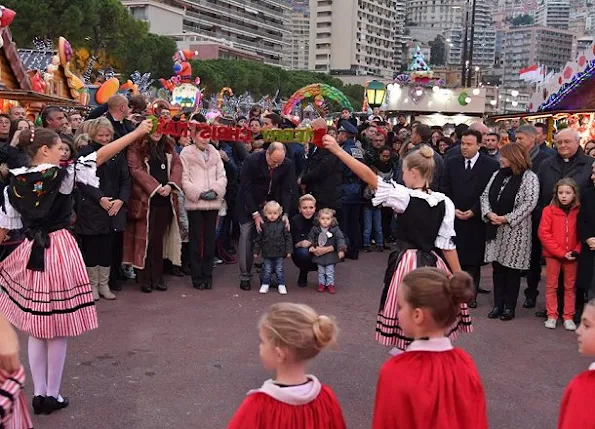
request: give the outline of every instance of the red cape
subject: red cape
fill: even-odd
[[[280,401],[262,392],[251,393],[243,402],[229,424],[228,429],[347,429],[345,424],[340,406],[333,392],[328,386],[322,385],[320,392],[314,400],[304,405],[291,405]]]
[[[459,348],[446,351],[437,352],[431,351],[415,351],[405,352],[390,359],[381,369],[378,382],[373,420],[373,429],[487,429],[488,425],[484,390],[472,358]]]
[[[561,405],[558,429],[595,429],[595,419],[592,408],[595,395],[595,370],[590,370],[582,373],[577,376],[569,383],[564,394]]]

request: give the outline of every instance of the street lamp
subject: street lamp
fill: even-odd
[[[380,107],[383,104],[386,93],[386,88],[384,84],[373,79],[368,85],[366,89],[366,96],[368,101],[368,105],[372,108]]]

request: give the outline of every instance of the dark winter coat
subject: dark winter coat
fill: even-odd
[[[579,257],[579,263],[576,287],[583,290],[589,291],[589,298],[593,298],[595,294],[595,274],[594,270],[595,264],[595,251],[591,251],[586,242],[587,238],[595,237],[595,188],[591,187],[585,192],[581,202],[581,207],[579,213],[577,227],[580,241],[582,245],[582,250]]]
[[[334,251],[321,256],[313,256],[312,262],[322,266],[333,265],[340,261],[338,254],[339,251],[346,251],[347,247],[344,235],[338,226],[331,226],[328,231],[326,243],[321,247],[333,246]],[[319,235],[322,231],[320,226],[315,225],[311,230],[308,239],[313,247],[319,247],[318,241]]]
[[[278,201],[282,206],[284,213],[290,213],[295,205],[296,193],[295,195],[296,179],[292,162],[286,157],[280,166],[271,170],[266,161],[266,152],[256,152],[247,157],[241,170],[238,196],[236,202],[237,206],[236,211],[239,223],[246,223],[252,221],[254,212],[260,211],[266,202],[273,200]]]
[[[75,227],[76,232],[82,235],[99,235],[125,231],[127,223],[128,204],[131,192],[131,179],[126,157],[123,153],[119,153],[97,168],[97,174],[100,184],[99,189],[88,185],[77,184],[77,221]],[[122,200],[124,204],[116,216],[110,217],[108,213],[99,203],[102,197]],[[93,142],[81,149],[79,156],[85,156],[100,149],[102,145]]]
[[[452,201],[457,209],[462,211],[473,210],[474,216],[464,221],[455,217],[455,226],[456,236],[455,241],[461,265],[466,266],[478,266],[483,264],[486,238],[486,226],[482,219],[481,206],[481,197],[494,172],[499,169],[499,162],[486,155],[480,155],[470,172],[465,170],[465,158],[460,155],[445,159],[445,170],[443,178],[443,191]]]
[[[342,187],[342,198],[341,200],[343,204],[360,204],[362,189],[362,181],[347,167],[343,164]],[[364,151],[361,146],[362,145],[357,144],[355,140],[349,139],[342,144],[342,149],[354,158],[361,162],[364,162]]]
[[[563,169],[565,161],[557,154],[549,157],[542,162],[537,173],[540,184],[540,197],[538,207],[543,208],[550,204],[553,196],[554,185],[561,179],[566,177],[571,178],[577,183],[581,196],[591,185],[591,179],[593,159],[587,155],[580,149],[569,162],[570,164],[569,168],[565,174],[563,174]]]
[[[442,189],[441,181],[444,173],[444,160],[442,156],[436,151],[434,151],[433,159],[434,157],[435,167],[433,177],[430,185],[430,189],[434,191],[441,191]],[[403,159],[400,159],[399,162],[399,169],[398,167],[396,182],[404,185],[403,178]],[[419,150],[423,144],[431,147],[431,143],[420,143],[415,146],[411,151]],[[445,156],[445,159],[450,157],[449,156]],[[450,150],[446,153],[448,154],[451,152]]]
[[[265,217],[262,226],[262,230],[256,237],[254,248],[254,254],[258,254],[262,253],[262,257],[266,259],[279,258],[283,258],[292,253],[293,251],[293,243],[291,234],[287,229],[281,217],[278,218],[275,222],[271,222]]]
[[[133,131],[136,127],[134,123],[127,119],[120,121],[115,120],[109,112],[108,110],[107,103],[106,104],[99,106],[90,112],[87,117],[87,121],[88,120],[96,119],[104,115],[111,123],[114,129],[114,134],[113,139],[115,140]]]
[[[291,226],[291,232],[294,245],[304,240],[308,240],[309,234],[313,226],[314,218],[308,219],[304,218],[301,214],[297,214],[291,218],[290,224]]]
[[[316,204],[318,208],[329,208],[334,210],[338,210],[341,202],[341,185],[343,178],[343,163],[326,149],[316,147],[308,159],[307,165],[301,179],[301,183],[306,186],[306,190],[316,198]]]

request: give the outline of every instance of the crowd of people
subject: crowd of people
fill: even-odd
[[[595,164],[572,129],[559,130],[548,143],[546,125],[511,123],[500,129],[482,124],[433,127],[399,116],[393,126],[376,111],[362,122],[345,109],[328,129],[322,144],[264,142],[263,130],[296,127],[290,120],[254,105],[248,117],[213,119],[216,124],[249,127],[253,137],[249,143],[214,140],[197,131],[175,138],[154,130],[145,98],[116,95],[86,116],[49,106],[40,113],[41,128],[27,120],[25,110],[17,106],[0,117],[0,160],[3,185],[0,230],[3,234],[0,311],[12,324],[29,335],[28,350],[34,388],[33,409],[36,414],[49,414],[69,405],[59,392],[66,353],[66,339],[97,327],[95,301],[116,299],[126,280],[135,280],[143,293],[168,290],[165,274],[190,277],[194,288],[207,291],[214,286],[214,268],[218,263],[239,264],[239,288],[251,291],[254,273],[260,272],[259,293],[266,294],[274,287],[284,296],[293,286],[308,287],[308,272],[317,271],[317,292],[341,293],[335,266],[346,259],[357,260],[360,252],[390,250],[376,326],[376,340],[400,356],[404,350],[451,352],[450,338],[473,331],[468,308],[476,308],[480,284],[482,265],[492,264],[494,303],[487,317],[507,321],[514,319],[522,278],[526,277],[524,308],[535,308],[543,261],[546,265],[546,309],[537,313],[550,329],[555,328],[560,315],[565,329],[575,331],[587,296],[592,292],[595,249]],[[274,326],[274,316],[297,323],[302,316],[316,325],[323,322],[310,309],[281,307],[273,310],[261,322],[261,349],[284,349],[293,363],[309,360],[334,337],[333,326],[327,319],[313,338],[301,336],[295,343]],[[483,391],[474,370],[460,378],[472,384],[477,406],[471,427],[486,427]],[[379,386],[377,427],[389,427],[391,386]],[[285,278],[285,259],[290,257],[299,270],[297,281]],[[260,389],[274,399],[281,395],[277,383]],[[307,388],[324,389],[316,379],[300,377]],[[204,115],[195,112],[187,117],[190,122],[207,123]],[[158,113],[164,120],[182,120],[164,108]],[[419,308],[429,309],[430,314],[419,319],[413,314]],[[447,358],[460,363],[470,358],[456,353]],[[391,368],[382,372],[402,372],[396,364]],[[232,427],[251,417],[237,417]],[[296,387],[294,378],[285,384]]]

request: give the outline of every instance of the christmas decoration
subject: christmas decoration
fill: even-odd
[[[346,108],[352,111],[353,109],[349,101],[341,91],[336,88],[326,84],[313,84],[302,88],[295,92],[286,103],[283,108],[282,113],[285,115],[289,115],[294,107],[305,98],[320,96],[328,98],[337,102],[342,108]]]
[[[427,72],[431,71],[431,70],[425,61],[423,53],[418,44],[415,49],[415,53],[414,54],[413,59],[409,66],[409,71],[418,72]]]

